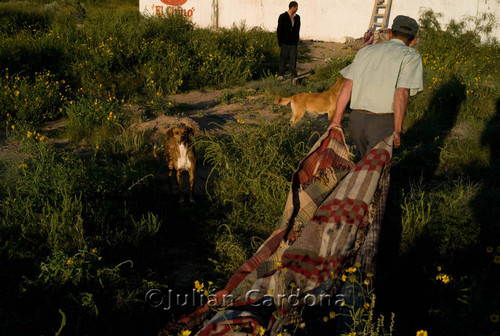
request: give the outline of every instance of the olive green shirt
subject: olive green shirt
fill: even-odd
[[[351,109],[366,110],[375,113],[394,113],[393,102],[394,104],[394,95],[396,88],[405,88],[410,89],[410,95],[414,95],[418,92],[423,90],[423,69],[422,60],[419,53],[413,48],[406,46],[404,42],[395,38],[386,42],[365,47],[358,51],[352,63],[340,71],[343,77],[353,80],[353,86],[350,105]]]

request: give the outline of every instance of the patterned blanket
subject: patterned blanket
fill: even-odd
[[[308,305],[317,305],[338,294],[348,294],[339,274],[355,264],[362,273],[375,273],[375,257],[378,246],[381,219],[384,211],[389,183],[389,170],[392,152],[392,137],[384,139],[357,164],[353,163],[341,128],[332,128],[319,139],[308,154],[300,163],[292,178],[292,184],[282,218],[276,229],[252,257],[235,272],[224,289],[216,294],[217,304],[206,305],[179,320],[176,329],[200,329],[198,335],[220,335],[231,334],[258,335],[267,329],[271,335],[277,335],[288,325],[296,323],[300,320],[299,308]]]

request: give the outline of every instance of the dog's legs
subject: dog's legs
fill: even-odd
[[[183,181],[182,170],[180,169],[176,171],[178,172],[177,173],[176,178],[177,176],[177,181],[179,189],[179,203],[183,203],[184,201],[183,185]]]
[[[189,171],[189,184],[190,188],[189,192],[190,198],[190,203],[193,203],[194,205],[195,201],[193,196],[194,182],[194,169],[191,171]]]
[[[174,163],[172,159],[171,160],[170,156],[168,152],[166,154],[166,160],[169,171],[169,176],[172,176],[172,173],[174,169]]]
[[[332,110],[328,111],[328,120],[332,120],[334,113],[335,110]]]
[[[293,127],[302,117],[303,117],[306,111],[305,107],[296,104],[292,101],[291,107],[292,109],[292,117],[290,121],[291,121]]]
[[[334,116],[336,109],[336,108],[335,106],[332,110],[328,111],[328,120],[332,120]]]

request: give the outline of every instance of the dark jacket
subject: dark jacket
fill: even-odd
[[[292,22],[288,13],[289,12],[285,12],[279,16],[278,23],[277,33],[278,41],[280,47],[283,43],[287,45],[297,45],[299,41],[300,20],[300,16],[296,14],[294,18],[294,25],[292,28]]]

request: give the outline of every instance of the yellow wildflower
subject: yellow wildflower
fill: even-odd
[[[495,255],[493,262],[496,264],[500,264],[500,257],[498,254],[496,257]]]
[[[438,266],[437,269],[438,273],[439,272],[442,270],[441,266]]]
[[[499,321],[499,315],[497,314],[491,314],[490,317],[490,321],[493,323],[498,323]]]
[[[416,335],[417,336],[428,336],[428,334],[426,330],[421,330],[417,332]]]
[[[259,336],[263,336],[265,332],[265,329],[261,326],[259,326],[257,330],[259,334]]]
[[[34,134],[32,132],[28,131],[27,132],[27,138],[29,138]]]
[[[75,263],[74,262],[71,258],[67,260],[67,265],[71,265]]]
[[[343,274],[342,277],[342,281],[344,281],[345,282],[347,278],[345,274]]]
[[[204,285],[203,283],[200,283],[197,279],[194,283],[196,290],[198,293],[203,289]]]
[[[191,333],[192,332],[188,330],[184,330],[180,332],[179,335],[180,336],[189,336]]]
[[[450,280],[449,276],[445,274],[444,274],[441,279],[441,281],[445,284],[447,284]]]
[[[19,166],[19,168],[27,168],[27,165],[25,163],[21,163]]]
[[[323,318],[323,322],[327,322],[328,321],[328,317],[324,316]]]
[[[370,303],[366,302],[364,305],[364,307],[367,311],[370,307]]]
[[[330,318],[332,319],[336,317],[336,313],[334,312],[330,312],[329,315]]]

